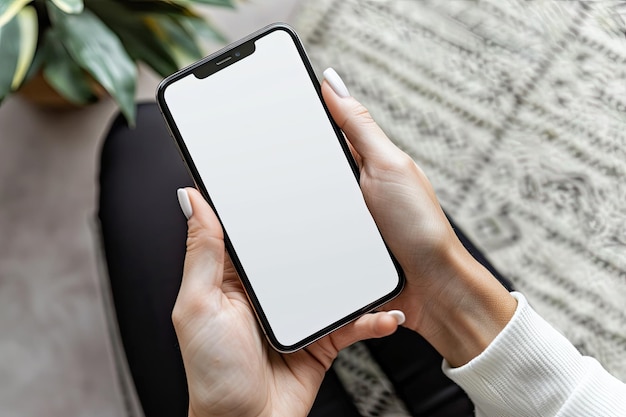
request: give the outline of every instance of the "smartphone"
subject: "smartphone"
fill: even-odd
[[[227,249],[263,331],[271,345],[280,352],[291,352],[300,349],[399,295],[404,283],[403,273],[384,242],[359,188],[357,167],[343,136],[323,102],[319,83],[296,32],[285,24],[272,24],[164,79],[157,89],[157,101],[183,159],[197,187],[215,211],[223,227]]]

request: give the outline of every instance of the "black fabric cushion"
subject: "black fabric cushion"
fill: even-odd
[[[99,216],[103,243],[115,308],[124,348],[136,389],[146,416],[187,416],[187,388],[182,361],[171,319],[171,313],[180,284],[185,251],[186,225],[176,198],[176,189],[194,184],[180,159],[155,103],[138,105],[136,128],[129,129],[123,116],[117,116],[103,145],[101,157]]]

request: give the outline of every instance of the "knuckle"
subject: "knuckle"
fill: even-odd
[[[359,123],[364,125],[375,124],[375,122],[371,114],[367,108],[363,104],[356,102],[352,112],[354,116]]]
[[[204,228],[195,228],[189,230],[186,242],[187,251],[192,252],[200,250],[201,251],[209,250],[222,251],[222,242],[217,238],[210,232]]]
[[[179,297],[176,302],[172,311],[171,316],[172,321],[175,327],[181,327],[188,323],[192,318],[205,316],[210,307],[208,300],[208,297],[202,296],[199,294],[194,294],[190,295],[187,295],[183,297]]]
[[[404,152],[400,151],[397,160],[398,168],[406,172],[410,172],[415,170],[416,166],[416,165],[414,161],[409,155]]]
[[[172,323],[173,323],[175,327],[180,327],[180,326],[184,321],[184,313],[182,308],[178,302],[177,302],[174,307],[171,314]]]
[[[396,174],[400,174],[403,176],[414,171],[416,167],[414,160],[407,154],[399,149],[395,149],[383,155],[379,155],[378,163],[380,168],[385,171]]]
[[[194,317],[199,317],[205,315],[209,309],[208,297],[203,294],[196,293],[189,297],[185,307],[185,312],[187,316]]]
[[[339,122],[339,126],[342,130],[354,128],[359,128],[363,126],[367,126],[371,124],[376,124],[367,108],[363,104],[353,99],[351,106],[348,110],[341,124]]]

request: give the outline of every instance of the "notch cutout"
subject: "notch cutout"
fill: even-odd
[[[211,59],[201,64],[196,68],[193,71],[194,76],[199,79],[205,78],[252,54],[255,50],[255,44],[253,39],[237,46],[231,47],[226,51]]]

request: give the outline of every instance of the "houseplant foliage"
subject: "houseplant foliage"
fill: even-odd
[[[41,74],[49,85],[72,104],[83,105],[97,100],[98,91],[104,90],[113,97],[130,123],[134,123],[135,115],[134,97],[137,74],[136,62],[141,60],[163,77],[172,73],[185,64],[202,57],[203,53],[198,43],[200,37],[224,41],[221,34],[191,8],[196,3],[232,8],[234,0],[0,0],[0,101],[19,88],[32,77]]]

